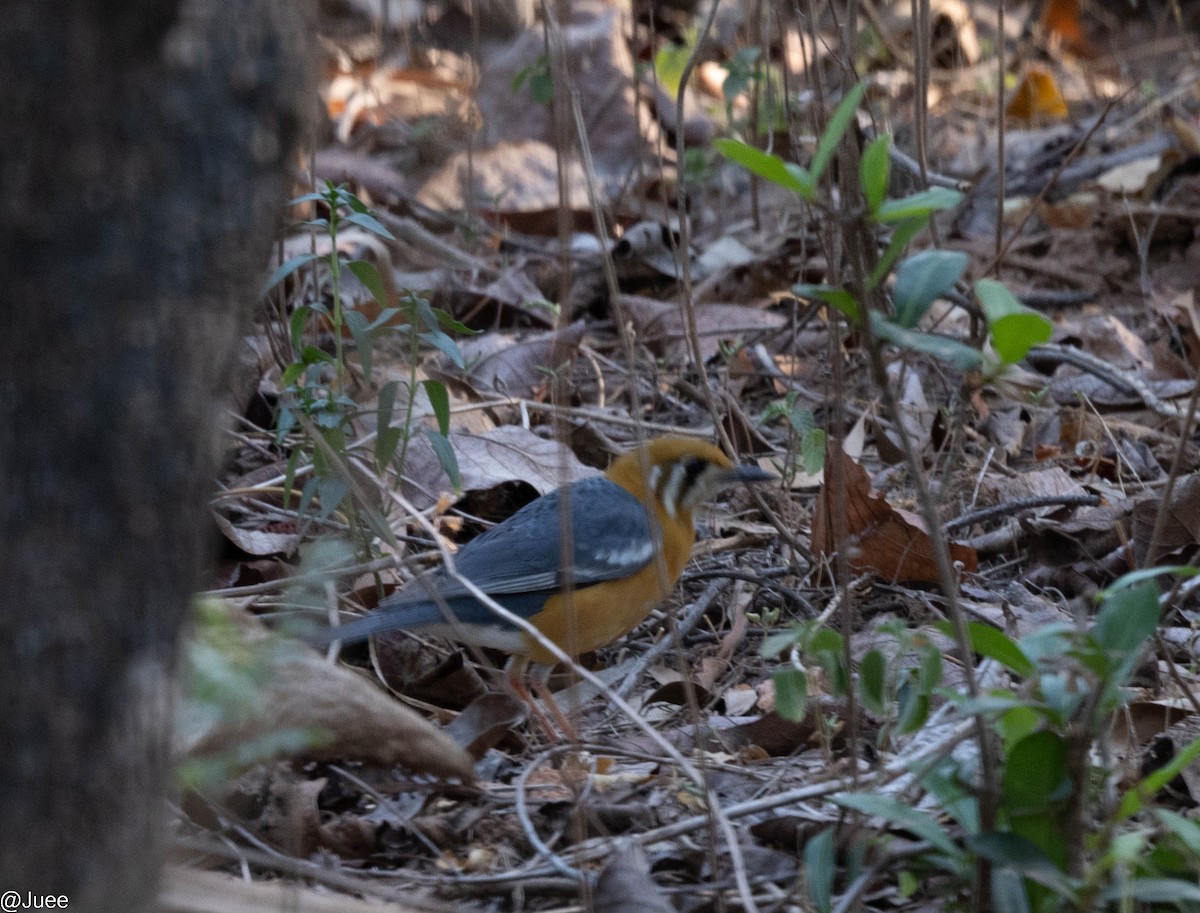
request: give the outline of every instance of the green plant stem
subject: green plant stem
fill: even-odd
[[[333,304],[331,312],[331,318],[335,349],[335,393],[338,397],[344,392],[345,380],[345,370],[342,333],[343,325],[342,301],[340,291],[340,261],[337,244],[339,219],[337,197],[336,193],[331,192],[330,197],[329,235],[331,243],[331,250],[329,256]]]
[[[396,485],[400,484],[410,442],[415,405],[417,382],[417,368],[419,353],[419,336],[416,330],[417,311],[414,306],[411,313],[407,317],[410,326],[409,337],[409,371],[407,399],[399,452],[395,462],[398,469]]]
[[[873,380],[895,425],[933,551],[939,586],[945,598],[963,668],[964,682],[971,697],[976,699],[979,693],[966,617],[959,600],[958,581],[950,561],[948,538],[930,492],[927,478],[910,435],[900,419],[901,411],[894,387],[888,380],[880,341],[872,331],[868,313],[871,306],[871,295],[866,288],[866,278],[872,274],[868,254],[874,250],[874,229],[860,214],[848,213],[844,223],[843,238],[850,270],[848,288],[860,307],[858,326],[868,358]],[[980,760],[981,784],[979,799],[981,829],[986,833],[994,827],[999,793],[996,764],[987,722],[981,713],[975,716],[975,730]],[[854,132],[849,132],[842,142],[840,181],[844,199],[860,200],[862,192],[857,165],[861,155]],[[976,910],[987,909],[990,893],[987,883],[989,867],[981,858],[973,903]]]

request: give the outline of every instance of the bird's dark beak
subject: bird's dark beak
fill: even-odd
[[[742,464],[725,471],[721,482],[728,484],[739,482],[744,483],[754,483],[770,481],[776,481],[780,478],[775,474],[762,469],[757,466],[749,464]]]

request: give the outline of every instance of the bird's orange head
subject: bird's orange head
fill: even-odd
[[[720,488],[735,482],[764,481],[775,477],[754,466],[736,465],[716,447],[706,441],[675,435],[669,435],[653,439],[619,457],[608,470],[607,477],[655,509],[661,523],[677,524],[691,528],[693,508],[712,498]]]

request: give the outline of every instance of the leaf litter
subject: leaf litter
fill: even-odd
[[[571,67],[551,66],[540,27],[454,47],[453,3],[413,45],[386,38],[364,60],[340,49],[325,95],[331,133],[315,159],[318,176],[349,182],[396,237],[346,235],[380,270],[387,295],[416,289],[479,335],[462,339],[465,369],[435,351],[414,367],[445,384],[463,486],[454,492],[428,439],[414,433],[402,479],[360,460],[355,471],[391,525],[372,563],[345,561],[312,601],[331,612],[346,595],[367,608],[404,577],[537,494],[598,469],[638,437],[676,429],[715,438],[708,396],[786,484],[757,498],[739,491],[701,518],[697,552],[676,593],[630,636],[580,661],[599,676],[608,696],[561,668],[548,681],[581,741],[553,745],[497,682],[501,659],[428,638],[395,634],[345,655],[358,672],[295,656],[254,685],[266,707],[188,742],[189,764],[265,740],[249,774],[232,770],[184,804],[180,827],[195,844],[213,833],[291,853],[294,873],[404,905],[435,894],[461,909],[561,909],[583,900],[592,910],[798,908],[822,894],[802,848],[842,814],[827,798],[854,785],[890,793],[909,764],[962,735],[943,701],[918,733],[901,734],[886,713],[850,707],[836,683],[809,667],[803,713],[782,713],[774,672],[799,657],[762,652],[763,643],[795,622],[819,619],[854,638],[850,649],[861,671],[870,652],[907,651],[892,623],[928,629],[943,617],[930,541],[902,456],[901,430],[930,474],[968,612],[1016,636],[1072,619],[1085,599],[1137,566],[1195,560],[1195,443],[1178,438],[1198,361],[1195,132],[1197,70],[1174,67],[1167,47],[1195,49],[1196,36],[1058,17],[1039,22],[1048,60],[1018,68],[1004,108],[1004,200],[1000,206],[995,86],[972,76],[996,41],[990,4],[934,3],[940,34],[924,142],[930,175],[968,189],[964,203],[937,227],[975,280],[992,272],[1002,223],[1001,280],[1052,320],[1053,337],[1007,373],[987,378],[917,353],[885,349],[902,413],[883,416],[861,342],[791,286],[831,281],[828,217],[706,152],[704,142],[778,102],[759,127],[779,128],[781,85],[736,86],[756,26],[741,7],[717,11],[711,55],[685,104],[686,159],[676,158],[674,95],[644,67],[703,15],[683,7],[658,22],[587,3],[550,35]],[[260,615],[286,615],[300,599],[283,586],[310,579],[306,543],[339,527],[307,521],[278,490],[285,454],[260,415],[279,399],[279,372],[269,357],[279,315],[267,308],[240,382],[225,485],[237,494],[216,500],[215,523],[229,542],[221,579],[273,557],[284,576],[224,594]],[[1195,596],[1184,594],[1167,619],[1143,691],[1113,740],[1128,767],[1171,726],[1193,726]],[[829,85],[839,42],[832,18],[769,24],[794,96],[791,123],[802,161],[827,110],[802,86]],[[887,52],[910,53],[914,24],[890,6],[866,66],[871,103],[897,134],[913,130],[914,75]],[[921,330],[977,343],[981,313],[956,291],[928,312]],[[801,464],[797,410],[808,408],[810,424],[846,438],[814,473]],[[570,116],[557,123],[539,97],[549,78],[575,87]],[[272,293],[277,304],[328,294],[328,287],[295,274]],[[402,345],[374,352],[374,371],[404,379],[411,355]],[[374,34],[375,22],[326,10],[330,34]],[[314,726],[326,733],[319,749],[271,742],[281,731]],[[882,888],[861,898],[870,909],[930,903]],[[961,681],[949,640],[928,634],[945,653],[944,683]],[[677,190],[687,187],[690,245],[681,245]],[[308,234],[283,241],[280,262],[311,249]],[[414,425],[436,429],[435,408],[415,398]],[[362,381],[353,395],[373,416],[379,390]],[[378,307],[368,290],[349,285],[356,306]],[[893,181],[915,185],[921,171],[896,167]],[[591,140],[590,157],[577,154],[577,123]],[[358,447],[379,431],[360,420]],[[832,583],[843,559],[855,580]],[[628,695],[632,716],[610,697]],[[609,235],[597,242],[596,211]]]

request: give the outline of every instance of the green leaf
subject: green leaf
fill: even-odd
[[[928,717],[930,705],[930,694],[915,686],[911,676],[898,688],[897,697],[896,730],[900,733],[905,734],[914,732],[922,726]]]
[[[792,287],[792,293],[803,299],[811,301],[821,301],[832,306],[844,315],[853,324],[858,324],[860,311],[858,304],[851,294],[844,289],[828,285],[798,284]]]
[[[344,221],[352,223],[374,234],[390,240],[395,240],[391,232],[376,219],[368,213],[360,212],[353,212],[345,217]]]
[[[967,789],[954,773],[954,762],[945,762],[921,778],[921,783],[937,801],[938,806],[965,830],[972,833],[979,830],[979,812],[978,801],[971,790]]]
[[[431,379],[420,381],[425,390],[438,423],[440,433],[445,436],[449,434],[450,406],[448,392],[444,384],[439,381]]]
[[[784,650],[788,650],[796,644],[800,632],[795,629],[773,633],[765,638],[759,649],[759,655],[764,658],[773,659],[779,656]]]
[[[868,280],[868,290],[873,290],[882,282],[895,262],[912,239],[926,225],[926,220],[923,216],[900,222],[895,226],[887,247]]]
[[[1007,913],[1032,913],[1032,908],[1024,880],[1018,873],[1009,868],[993,867],[991,871],[991,891],[992,909],[1003,911]]]
[[[870,316],[873,331],[877,337],[900,348],[925,353],[951,364],[963,371],[975,370],[982,361],[979,352],[960,342],[940,335],[915,331],[898,326],[877,312],[871,311]]]
[[[425,326],[426,330],[432,333],[440,332],[440,323],[438,317],[435,313],[428,300],[422,297],[417,297],[412,301],[417,315]]]
[[[959,712],[966,715],[995,714],[1026,707],[1026,701],[1013,695],[1001,694],[984,694],[976,698],[972,698],[957,692],[949,696],[959,708]]]
[[[1130,588],[1121,589],[1104,598],[1090,633],[1093,641],[1103,649],[1116,653],[1131,653],[1140,649],[1143,644],[1156,630],[1161,614],[1157,586],[1149,581]]]
[[[382,541],[391,544],[396,544],[395,534],[385,518],[377,509],[361,504],[358,509],[358,515],[375,536]]]
[[[933,249],[920,252],[905,259],[897,268],[893,297],[896,313],[893,321],[904,328],[913,328],[933,302],[954,286],[965,270],[968,259],[966,253]]]
[[[367,318],[359,311],[352,309],[344,309],[343,314],[343,320],[350,331],[357,347],[361,365],[364,373],[369,377],[372,371],[372,345]]]
[[[311,313],[311,309],[306,306],[297,306],[293,312],[289,321],[289,328],[292,345],[294,349],[298,350],[302,347],[303,333],[307,321]]]
[[[1072,785],[1067,769],[1067,747],[1061,736],[1044,729],[1017,741],[1009,750],[1002,781],[1002,796],[1005,809],[1011,815],[1031,815],[1040,813],[1069,794]]]
[[[772,672],[772,677],[775,693],[775,710],[782,718],[795,722],[803,720],[806,714],[807,676],[802,670],[789,666]]]
[[[296,472],[303,448],[297,447],[292,450],[285,466],[285,472],[283,502],[283,507],[286,511],[290,508],[290,502],[294,492]],[[278,438],[282,442],[282,434]]]
[[[1024,306],[1003,284],[991,279],[979,279],[975,285],[975,293],[980,302],[986,316],[994,347],[1005,363],[1013,364],[1025,357],[1031,347],[1049,341],[1054,328],[1049,320],[1042,315]]]
[[[1200,824],[1171,811],[1164,809],[1155,809],[1153,813],[1167,831],[1175,836],[1188,850],[1195,857],[1200,858]]]
[[[672,98],[676,98],[680,90],[680,84],[687,61],[691,54],[691,50],[687,46],[672,42],[664,45],[655,55],[653,61],[654,73],[658,81],[670,94]]]
[[[338,509],[349,494],[350,488],[348,482],[339,475],[325,475],[315,479],[317,483],[316,489],[320,502],[320,508],[318,516],[322,519],[327,519]]]
[[[911,832],[952,858],[961,859],[963,855],[962,850],[953,841],[946,830],[933,818],[910,805],[888,796],[860,793],[841,793],[832,796],[833,801],[844,807],[856,810],[868,815],[879,817]]]
[[[399,383],[393,380],[384,384],[379,390],[377,412],[377,433],[375,445],[376,462],[379,467],[383,467],[390,462],[395,453],[401,438],[401,430],[391,426]]]
[[[335,357],[331,354],[316,346],[308,345],[303,347],[301,354],[301,359],[304,364],[311,365],[319,363],[332,364],[336,363]]]
[[[942,675],[943,661],[941,651],[933,645],[928,645],[923,651],[919,667],[918,678],[919,685],[924,693],[931,693],[940,683]]]
[[[260,295],[265,295],[278,284],[298,270],[317,259],[317,255],[310,252],[291,258],[276,268],[264,283],[260,291]]]
[[[832,909],[832,892],[836,870],[836,849],[834,843],[834,829],[830,827],[824,829],[814,837],[808,840],[803,850],[805,879],[811,901],[816,910],[825,913]]]
[[[826,627],[822,627],[813,632],[807,648],[814,653],[829,653],[839,657],[843,654],[845,641],[841,634]]]
[[[318,192],[310,192],[289,200],[286,206],[293,206],[302,204],[308,202],[323,201],[327,198],[326,194]]]
[[[367,205],[344,185],[339,189],[340,193],[340,200],[343,204],[348,206],[353,210],[360,213],[369,213],[369,209]]]
[[[990,832],[966,837],[964,841],[969,849],[988,859],[997,866],[1013,869],[1024,877],[1050,888],[1063,897],[1074,898],[1076,891],[1075,884],[1032,842],[1016,834],[1005,832]]]
[[[1064,622],[1052,623],[1044,625],[1021,638],[1019,642],[1021,650],[1035,665],[1047,658],[1056,659],[1064,655],[1073,645],[1075,638],[1075,630],[1073,626]]]
[[[823,468],[826,448],[826,432],[819,428],[813,428],[803,434],[801,441],[801,451],[800,456],[801,464],[806,472],[810,474],[816,474]]]
[[[972,650],[987,658],[993,659],[1022,677],[1029,677],[1035,670],[1034,664],[1017,643],[1001,631],[989,625],[973,621],[968,623],[968,634]],[[954,628],[950,622],[939,622],[934,626],[940,631],[950,637],[954,637]]]
[[[757,176],[793,191],[806,200],[812,200],[815,190],[815,180],[799,166],[786,162],[780,157],[763,151],[737,140],[725,138],[713,139],[713,145],[722,155],[745,168]]]
[[[1168,574],[1188,578],[1195,576],[1200,570],[1193,566],[1187,565],[1174,565],[1145,568],[1124,574],[1102,592],[1099,597],[1104,598],[1122,589],[1130,588],[1137,584]]]
[[[881,714],[885,713],[886,661],[882,653],[877,650],[870,650],[862,658],[859,665],[859,675],[860,691],[864,706],[873,713]]]
[[[427,429],[425,433],[434,451],[454,490],[458,492],[461,488],[461,479],[457,457],[449,440],[445,435]]]
[[[1163,903],[1200,902],[1200,887],[1195,883],[1178,879],[1160,878],[1142,878],[1111,885],[1100,894],[1099,901],[1103,903],[1114,903],[1130,900],[1143,903]]]
[[[995,724],[997,730],[1001,736],[1006,750],[1020,740],[1038,730],[1044,721],[1044,714],[1022,702],[1002,713],[997,719]]]
[[[373,263],[363,260],[353,260],[346,264],[349,269],[368,290],[376,301],[382,306],[386,305],[388,297],[381,276]]]
[[[382,308],[375,318],[368,324],[367,329],[373,331],[382,327],[389,323],[397,314],[401,313],[400,308]]]
[[[889,175],[889,159],[890,135],[884,134],[875,138],[863,153],[860,168],[860,178],[865,199],[872,216],[877,212],[885,197]]]
[[[866,90],[866,82],[858,83],[848,92],[830,118],[820,140],[809,169],[813,186],[819,181],[834,153],[838,144],[845,133]]]
[[[452,317],[448,312],[440,308],[433,308],[432,311],[441,327],[448,330],[467,336],[476,335],[476,331]]]
[[[1124,820],[1141,810],[1144,805],[1143,797],[1152,797],[1200,755],[1200,738],[1197,738],[1176,753],[1175,757],[1165,765],[1144,778],[1124,795],[1116,813],[1117,820]]]
[[[948,188],[936,187],[896,200],[887,200],[879,208],[875,218],[885,224],[896,224],[912,218],[926,219],[934,212],[951,208],[959,204],[962,198],[962,193]]]
[[[417,334],[420,339],[440,350],[460,369],[465,369],[465,361],[461,351],[456,342],[444,333],[437,331]]]
[[[294,384],[307,370],[309,366],[302,362],[294,362],[285,368],[281,375],[281,386],[286,389]]]

